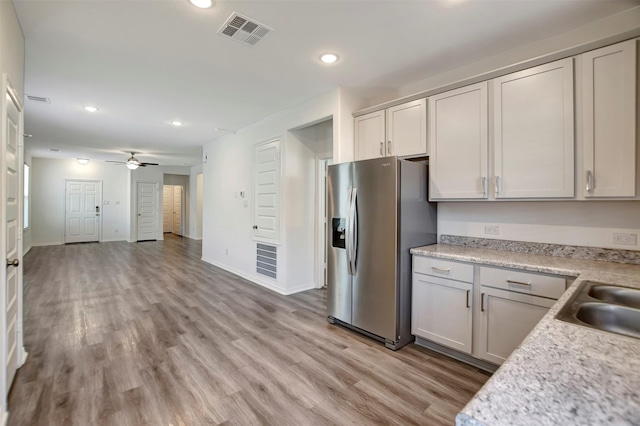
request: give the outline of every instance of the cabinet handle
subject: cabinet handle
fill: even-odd
[[[485,293],[481,293],[481,312],[484,312],[485,311],[484,304],[484,299]]]
[[[586,175],[586,191],[589,192],[593,189],[593,174],[591,170],[587,170]]]
[[[500,184],[499,186],[500,177],[496,175],[495,178],[495,193],[497,196],[500,192]]]
[[[484,175],[481,179],[481,182],[483,194],[485,197],[487,194],[487,189],[486,180],[487,180],[485,176]]]
[[[391,145],[392,143],[389,139],[387,146],[387,152],[390,157],[391,154]]]
[[[507,283],[512,284],[522,285],[527,286],[531,286],[531,283],[523,282],[512,280],[506,279]]]
[[[380,142],[380,156],[384,156],[384,153],[383,148],[384,142]]]
[[[442,272],[446,273],[450,272],[450,269],[448,268],[441,268],[433,266],[432,265],[431,269],[438,272]]]
[[[470,292],[470,290],[466,290],[466,308],[470,308],[469,298]]]

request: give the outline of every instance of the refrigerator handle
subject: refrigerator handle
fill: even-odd
[[[347,210],[346,226],[345,239],[345,245],[347,260],[348,274],[353,275],[351,259],[352,257],[352,228],[351,224],[352,210],[352,199],[353,189],[349,187],[348,191]]]
[[[352,224],[351,229],[352,240],[351,245],[352,247],[350,259],[350,270],[352,271],[352,275],[356,275],[356,263],[358,247],[358,222],[357,199],[357,188],[353,188],[351,200],[352,204],[351,211]]]

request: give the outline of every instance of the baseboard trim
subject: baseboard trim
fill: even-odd
[[[438,344],[421,338],[416,336],[415,343],[418,345],[442,354],[457,360],[471,365],[475,367],[491,373],[494,373],[500,366],[478,359],[466,354],[461,353],[457,351]]]
[[[26,250],[23,251],[23,256],[25,255],[31,250],[32,246],[33,245],[31,245],[27,247]]]
[[[285,296],[315,288],[314,283],[308,284],[290,289],[284,289],[275,285],[268,281],[255,276],[250,275],[218,262],[202,257],[201,260],[214,266],[224,270],[247,280],[253,283],[261,286]]]
[[[4,407],[2,410],[2,413],[0,413],[0,423],[2,426],[6,426],[8,421],[9,412],[4,410]]]
[[[20,366],[23,366],[26,362],[29,355],[29,354],[25,349],[23,346],[21,351],[22,353],[22,358]]]
[[[62,245],[65,243],[63,242],[47,242],[45,243],[32,243],[31,246],[32,247],[51,246],[58,245]]]
[[[100,241],[101,243],[106,242],[129,242],[129,240],[125,238],[126,239],[104,239]]]

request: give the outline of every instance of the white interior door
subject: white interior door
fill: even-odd
[[[173,233],[182,236],[182,187],[178,185],[173,187]]]
[[[280,210],[279,200],[280,178],[280,139],[266,143],[257,145],[255,149],[254,162],[255,207],[254,214],[254,237],[260,240],[272,242],[279,242],[279,216]]]
[[[6,266],[1,275],[3,309],[2,328],[2,357],[4,364],[4,379],[2,383],[3,393],[3,405],[18,367],[21,362],[19,350],[21,346],[21,339],[20,335],[22,311],[22,281],[21,214],[20,210],[21,202],[20,182],[22,165],[21,139],[22,129],[22,112],[18,98],[9,87],[6,76],[3,76],[3,91],[5,95],[2,101],[5,113],[3,119],[4,128],[2,134],[2,179],[4,184],[2,190],[2,213],[4,225],[4,241],[2,241],[2,250],[6,260]]]
[[[157,240],[158,212],[157,187],[155,183],[138,182],[137,187],[137,209],[138,213],[137,228],[137,241]]]
[[[173,185],[163,185],[163,233],[173,232]]]
[[[70,180],[65,182],[65,204],[66,208],[65,213],[65,243],[92,242],[97,242],[100,238],[100,220],[102,199],[101,192],[102,183],[99,181],[72,181]]]

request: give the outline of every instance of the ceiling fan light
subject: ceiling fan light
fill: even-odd
[[[89,163],[90,160],[86,158],[77,158],[77,162],[81,165],[85,165]]]
[[[213,2],[212,0],[188,0],[195,6],[201,8],[208,8],[212,6]]]
[[[127,161],[126,163],[126,167],[131,170],[134,170],[138,168],[139,166],[140,165],[135,162],[131,162]]]

